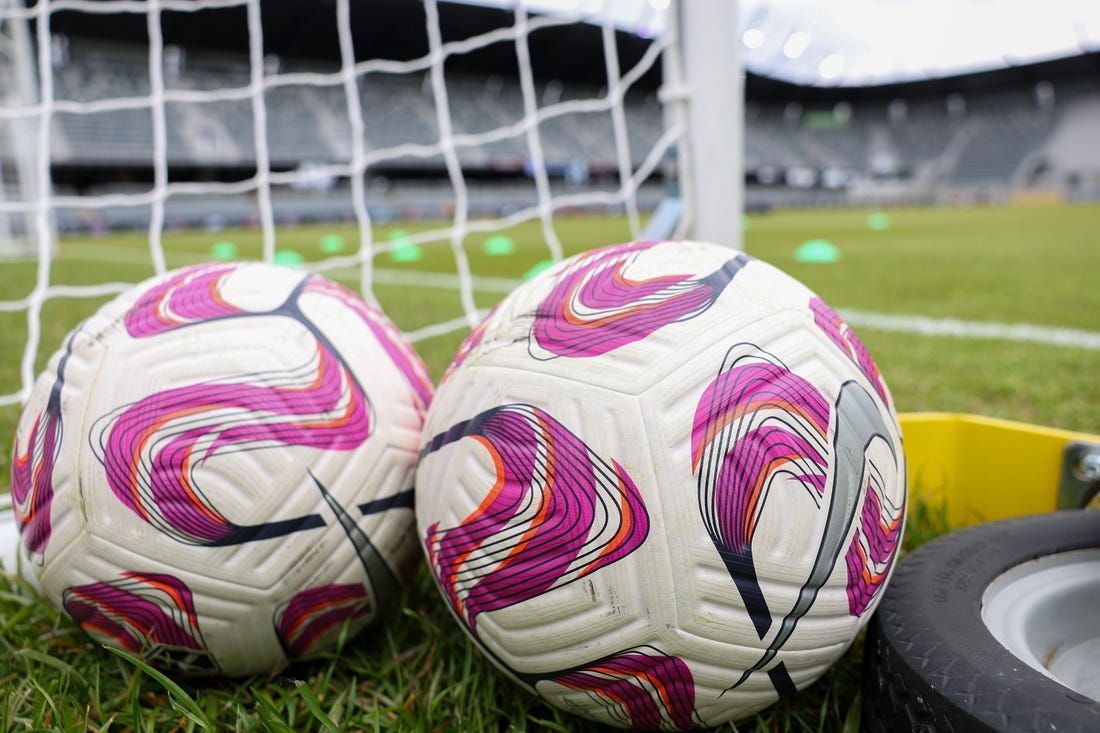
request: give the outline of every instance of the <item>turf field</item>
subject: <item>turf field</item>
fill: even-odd
[[[841,312],[897,316],[884,327],[855,327],[891,387],[898,409],[970,412],[1100,434],[1100,287],[1099,205],[1052,207],[892,210],[886,218],[862,210],[781,212],[753,216],[746,221],[746,251],[798,277]],[[339,655],[267,678],[182,687],[106,652],[15,583],[0,580],[0,730],[407,730],[426,731],[595,730],[528,699],[477,655],[455,627],[422,573],[390,628],[348,642]],[[379,249],[373,260],[373,294],[401,329],[424,337],[425,327],[462,316],[450,240],[425,241],[437,224],[379,226],[372,236]],[[858,642],[841,664],[800,696],[740,725],[736,730],[858,730]],[[50,271],[50,286],[135,282],[154,274],[145,233],[63,239]],[[538,224],[468,237],[463,244],[473,274],[475,306],[486,309],[548,256]],[[361,273],[352,263],[359,240],[353,228],[301,227],[278,232],[279,259],[329,262],[325,274],[356,288]],[[169,267],[205,260],[231,243],[241,259],[261,256],[260,232],[242,231],[166,233],[162,242]],[[44,303],[36,371],[74,325],[106,298],[56,297]],[[20,362],[27,336],[27,311],[0,307],[0,395],[13,395],[21,389]],[[554,223],[567,253],[630,238],[624,219],[573,216]],[[36,263],[0,264],[0,305],[27,297],[37,279]],[[438,379],[465,332],[419,338],[418,350]],[[944,529],[937,513],[913,506],[907,542],[909,547]],[[839,250],[840,261],[830,264],[797,262],[800,244],[824,238]],[[0,446],[10,446],[18,407],[0,407]],[[954,325],[960,337],[917,333],[915,324]],[[1030,340],[978,337],[978,333],[1020,334],[1019,324],[1031,324]],[[0,475],[8,475],[10,447],[0,451]],[[1050,345],[1051,333],[1079,346]]]

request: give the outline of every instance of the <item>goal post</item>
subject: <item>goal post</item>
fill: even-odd
[[[49,226],[42,227],[36,220],[37,203],[44,195],[40,185],[48,175],[48,166],[41,166],[37,154],[40,144],[35,129],[34,109],[39,100],[36,67],[37,63],[28,26],[28,16],[17,0],[0,0],[0,107],[4,112],[0,117],[0,258],[26,257],[34,254],[36,238],[48,235]]]
[[[685,154],[680,157],[683,204],[683,224],[679,231],[690,238],[722,244],[737,249],[742,249],[744,102],[744,76],[739,53],[740,41],[735,0],[721,0],[705,3],[682,0],[671,5],[667,31],[673,38],[664,60],[667,105],[674,124],[683,125]]]
[[[354,39],[363,5],[341,0],[313,9],[330,17],[334,45],[326,65],[282,64],[268,52],[263,31],[271,6],[259,0],[0,0],[0,71],[7,75],[0,114],[0,248],[24,257],[29,267],[24,287],[0,293],[0,318],[26,323],[22,352],[0,354],[0,410],[19,405],[30,392],[36,363],[58,346],[43,330],[43,311],[53,300],[100,299],[126,287],[125,275],[95,283],[67,283],[55,267],[57,231],[109,232],[116,227],[146,232],[145,268],[161,274],[170,266],[164,237],[174,228],[207,226],[196,211],[218,220],[236,217],[259,232],[262,259],[274,260],[292,233],[283,225],[312,215],[315,206],[355,228],[351,249],[308,262],[322,274],[354,272],[350,283],[372,301],[380,281],[394,282],[383,257],[407,245],[451,251],[450,273],[432,273],[433,283],[452,283],[455,316],[405,330],[414,343],[470,328],[484,312],[474,294],[487,281],[498,293],[505,283],[477,271],[468,257],[469,242],[530,222],[541,231],[549,261],[563,257],[558,222],[574,210],[622,214],[632,237],[641,238],[662,215],[667,219],[663,234],[741,247],[743,79],[739,63],[736,0],[650,2],[641,7],[647,26],[622,19],[614,1],[577,3],[570,11],[538,12],[535,3],[518,0],[499,12],[500,25],[464,37],[443,27],[459,5],[441,0],[410,4],[410,24],[422,24],[422,56],[377,59]],[[403,166],[419,172],[433,165],[446,189],[428,210],[448,213],[396,241],[375,241],[374,231],[393,211],[380,177]],[[606,83],[564,92],[535,53],[545,50],[547,33],[582,26],[603,46],[598,63]],[[201,69],[201,51],[181,50],[162,26],[185,15],[193,28],[202,13],[237,13],[248,39],[234,52],[223,52]],[[56,29],[58,16],[125,20],[120,26],[146,29],[127,51],[117,40],[89,51]],[[478,52],[509,47],[516,76],[473,84],[452,74],[452,64]],[[148,181],[129,179],[117,186],[60,184],[55,174],[64,167],[109,171],[113,155],[150,172]],[[527,175],[509,174],[528,187],[507,201],[483,190],[496,164],[492,155],[520,156]],[[173,168],[190,162],[247,171],[234,180],[178,179]],[[572,165],[596,150],[602,158],[598,175],[572,181]],[[626,64],[619,45],[651,36],[643,51]],[[376,103],[387,99],[407,117],[395,124]],[[337,182],[326,197],[308,194],[321,179]],[[662,76],[659,88],[639,91],[655,70]],[[413,212],[424,203],[415,197],[396,206]],[[287,163],[291,145],[303,150],[296,166]],[[489,102],[468,95],[481,87]],[[655,113],[642,98],[661,105]]]

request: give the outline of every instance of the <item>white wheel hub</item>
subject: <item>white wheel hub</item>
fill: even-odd
[[[1045,556],[1012,568],[998,577],[987,587],[982,600],[982,619],[996,640],[1027,665],[1079,693],[1100,702],[1100,625],[1097,621],[1097,611],[1100,607],[1100,547]]]

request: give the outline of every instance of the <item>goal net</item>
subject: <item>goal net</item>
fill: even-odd
[[[740,245],[740,77],[736,67],[732,0],[695,11],[653,0],[624,15],[621,2],[576,2],[569,11],[536,12],[522,0],[498,10],[430,0],[419,3],[323,4],[241,0],[0,0],[0,256],[6,276],[0,289],[0,411],[16,412],[61,336],[105,299],[151,275],[207,258],[256,258],[309,268],[348,283],[389,312],[414,343],[454,345],[494,301],[536,266],[569,254],[562,221],[580,212],[615,217],[624,238],[694,236]],[[488,258],[512,253],[519,231],[534,231],[542,250],[502,277]],[[574,38],[600,50],[575,60],[592,66],[580,81],[557,74]],[[290,35],[307,36],[316,29],[325,51],[271,51]],[[446,307],[417,309],[421,288],[433,288]],[[399,53],[386,38],[385,22],[404,39]],[[360,15],[371,5],[385,9],[371,24]],[[464,12],[486,20],[480,24],[460,22]],[[240,26],[240,36],[209,30]],[[212,48],[192,43],[209,34]],[[679,41],[690,30],[699,44]],[[4,416],[6,438],[15,416]],[[103,171],[125,172],[104,180]]]

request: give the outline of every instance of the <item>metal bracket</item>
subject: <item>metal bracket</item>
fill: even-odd
[[[1059,487],[1057,509],[1095,508],[1100,507],[1100,443],[1082,442],[1070,442],[1064,447]]]

